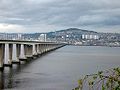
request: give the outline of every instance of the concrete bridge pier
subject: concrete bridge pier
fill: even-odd
[[[54,49],[54,45],[50,45],[50,50],[53,51]]]
[[[47,44],[44,45],[45,49],[44,51],[46,54],[47,50]]]
[[[41,54],[40,48],[40,44],[37,44],[37,53],[39,57]]]
[[[44,54],[45,49],[44,44],[41,44],[40,47],[41,54]]]
[[[49,52],[49,44],[46,44],[46,52]]]
[[[33,43],[32,48],[33,57],[36,57],[38,55],[37,52],[37,48],[35,43],[34,45]]]
[[[47,51],[50,52],[50,44],[47,44]]]
[[[55,48],[55,45],[53,44],[51,47],[52,52]]]
[[[5,44],[4,52],[5,50],[4,55],[4,66],[8,66],[12,67],[12,48],[10,44],[6,43]]]
[[[0,44],[0,70],[3,70],[4,69],[3,65],[4,61],[3,63],[4,55],[4,44]]]
[[[51,44],[47,44],[47,51],[50,52],[51,50]]]
[[[56,45],[55,49],[57,49],[61,47],[61,45],[57,44]]]
[[[20,54],[19,59],[22,61],[27,60],[27,57],[25,55],[25,45],[23,44],[21,44],[20,49]]]
[[[52,51],[52,45],[50,43],[49,46],[50,51]]]
[[[46,53],[46,44],[43,44],[43,53]]]
[[[37,44],[39,45],[38,49],[39,47],[39,52],[38,52],[40,56],[42,53],[42,45],[41,44]]]
[[[54,45],[54,50],[59,48],[59,45],[57,44]]]
[[[48,52],[49,50],[49,44],[44,45],[46,46],[46,47],[45,51]]]
[[[52,51],[52,46],[53,45],[49,44],[49,50]]]
[[[46,49],[45,44],[40,44],[40,50],[41,54],[44,54],[45,52],[45,47]]]
[[[55,49],[61,48],[59,47],[62,45],[57,44],[55,45]]]
[[[13,63],[18,64],[20,64],[20,61],[18,55],[18,50],[20,49],[18,49],[16,44],[13,44],[12,51],[12,63],[15,64]]]
[[[33,59],[33,52],[32,45],[28,44],[29,45],[25,45],[25,55],[29,61],[30,60]]]

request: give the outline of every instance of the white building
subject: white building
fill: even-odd
[[[46,34],[40,34],[39,39],[38,37],[39,41],[46,42]]]
[[[95,39],[95,40],[99,39],[99,36],[97,35],[89,34],[91,35],[85,34],[83,34],[82,37],[82,39]]]

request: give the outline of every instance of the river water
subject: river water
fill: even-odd
[[[96,46],[98,47],[90,46],[66,46],[46,54],[40,57],[39,59],[33,60],[29,62],[21,62],[23,63],[19,66],[17,65],[13,65],[13,68],[11,68],[5,67],[5,68],[4,72],[0,72],[0,88],[4,88],[6,90],[71,90],[77,86],[77,80],[87,74],[89,74],[94,73],[98,71],[120,66],[120,48],[118,47],[102,47]]]

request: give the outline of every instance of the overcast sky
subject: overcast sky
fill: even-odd
[[[120,34],[120,0],[0,0],[0,32],[17,32],[22,33],[26,32],[30,33],[39,32],[45,32],[59,30],[69,28],[78,28],[85,29],[102,32],[119,32]]]

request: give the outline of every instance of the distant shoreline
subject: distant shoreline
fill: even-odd
[[[78,45],[70,44],[68,45],[77,46],[95,46],[106,47],[120,47],[120,46],[113,46],[101,45]]]

